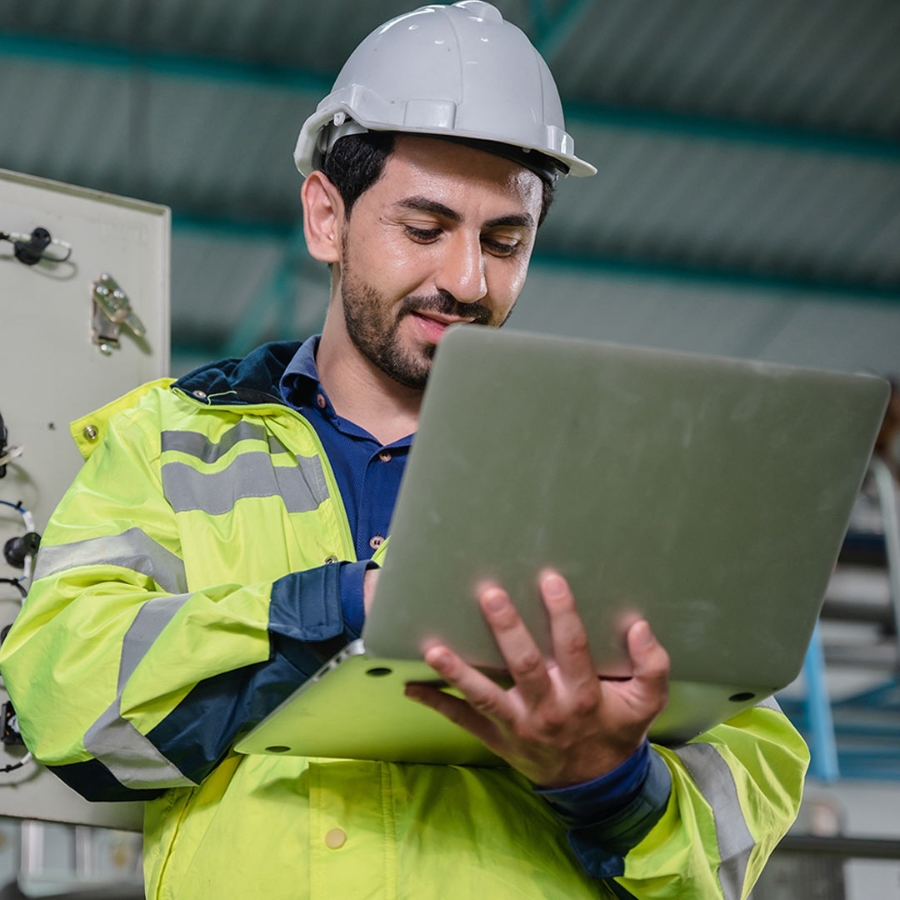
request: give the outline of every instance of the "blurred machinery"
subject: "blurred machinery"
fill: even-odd
[[[167,208],[0,170],[0,495],[0,639],[9,628],[27,592],[40,537],[53,510],[83,461],[69,433],[69,421],[109,402],[136,385],[167,375],[169,360],[169,268],[170,214]],[[96,850],[89,836],[100,826],[127,831],[141,830],[142,804],[89,804],[33,761],[18,735],[15,712],[0,687],[0,815],[26,819],[19,830],[19,886],[54,893],[43,862],[45,846],[59,859],[58,845],[72,844],[72,865],[63,876],[50,876],[70,888],[73,882],[89,883],[94,877]],[[50,822],[78,824],[75,830],[44,824]],[[140,879],[140,872],[128,874],[131,880]]]

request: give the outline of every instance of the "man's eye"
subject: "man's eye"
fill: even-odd
[[[407,235],[416,241],[424,243],[431,242],[437,239],[441,233],[441,229],[437,228],[425,229],[407,225],[405,228]]]
[[[517,250],[519,245],[518,242],[510,242],[487,239],[483,239],[482,243],[490,253],[496,256],[512,256]]]

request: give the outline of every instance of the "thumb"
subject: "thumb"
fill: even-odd
[[[670,659],[668,653],[655,637],[646,620],[639,620],[632,625],[627,634],[627,646],[633,669],[633,676],[631,684],[634,699],[646,706],[649,714],[655,716],[665,707],[668,696],[668,686],[670,667]]]

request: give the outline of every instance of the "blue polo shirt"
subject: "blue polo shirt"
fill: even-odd
[[[335,475],[353,536],[357,562],[342,564],[340,578],[342,612],[346,622],[356,634],[360,633],[364,619],[363,596],[363,576],[369,560],[388,534],[391,516],[413,436],[409,436],[384,446],[368,432],[348,420],[337,415],[330,400],[319,381],[315,358],[320,336],[313,336],[303,343],[284,372],[280,384],[282,398],[310,422],[322,443]]]
[[[363,576],[372,555],[386,536],[413,435],[385,445],[357,425],[337,415],[319,380],[315,357],[320,336],[313,336],[303,343],[284,372],[280,384],[281,396],[287,404],[302,414],[311,423],[323,445],[336,477],[355,544],[357,561],[343,563],[340,574],[341,604],[345,621],[359,635],[364,619],[363,596]],[[649,746],[646,741],[639,750],[612,772],[589,783],[560,790],[541,790],[542,795],[576,828],[609,818],[627,806],[639,793],[649,773]]]

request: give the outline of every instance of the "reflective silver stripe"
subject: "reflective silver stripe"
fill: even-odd
[[[295,455],[295,459],[304,479],[310,486],[318,501],[317,505],[328,499],[329,492],[321,460],[318,456],[307,457]]]
[[[267,441],[267,433],[263,427],[245,421],[241,421],[223,434],[219,442],[214,444],[205,434],[188,431],[164,431],[161,435],[161,451],[179,451],[209,463],[217,461],[242,440],[251,440]]]
[[[718,849],[721,862],[718,875],[725,900],[740,900],[749,858],[755,843],[742,812],[735,782],[728,765],[712,744],[695,743],[681,747],[675,751],[713,811],[715,821]]]
[[[37,556],[34,579],[43,578],[66,570],[89,565],[112,565],[138,572],[153,579],[161,590],[171,593],[183,593],[188,589],[183,561],[174,554],[155,541],[139,528],[135,527],[117,535],[99,537],[57,546],[42,546]]]
[[[268,453],[251,452],[240,455],[222,471],[210,473],[201,472],[184,463],[171,462],[163,465],[161,471],[165,496],[175,511],[200,510],[210,515],[219,515],[230,511],[238,500],[253,497],[281,496],[289,513],[304,512],[317,508],[328,496],[321,462],[318,457],[297,457],[297,467],[274,466]]]
[[[121,784],[131,788],[160,788],[189,785],[194,783],[180,772],[181,771],[162,755],[156,747],[129,722],[120,716],[120,698],[118,698],[87,731],[84,742],[86,750],[102,763]]]
[[[270,453],[274,454],[283,453],[291,453],[288,449],[278,438],[273,435],[268,435],[268,444]],[[301,456],[296,458],[301,459]]]
[[[777,712],[781,712],[781,707],[775,699],[774,697],[770,697],[755,705],[758,708],[763,708],[772,710]]]
[[[134,788],[143,787],[168,787],[192,783],[143,735],[128,721],[121,717],[121,698],[125,685],[154,642],[189,597],[184,595],[147,601],[141,608],[124,637],[117,683],[117,696],[114,702],[89,729],[85,737],[85,748],[108,769],[123,785]]]
[[[117,691],[120,695],[125,684],[162,631],[191,595],[183,594],[175,596],[147,601],[142,606],[124,637],[118,679]]]

